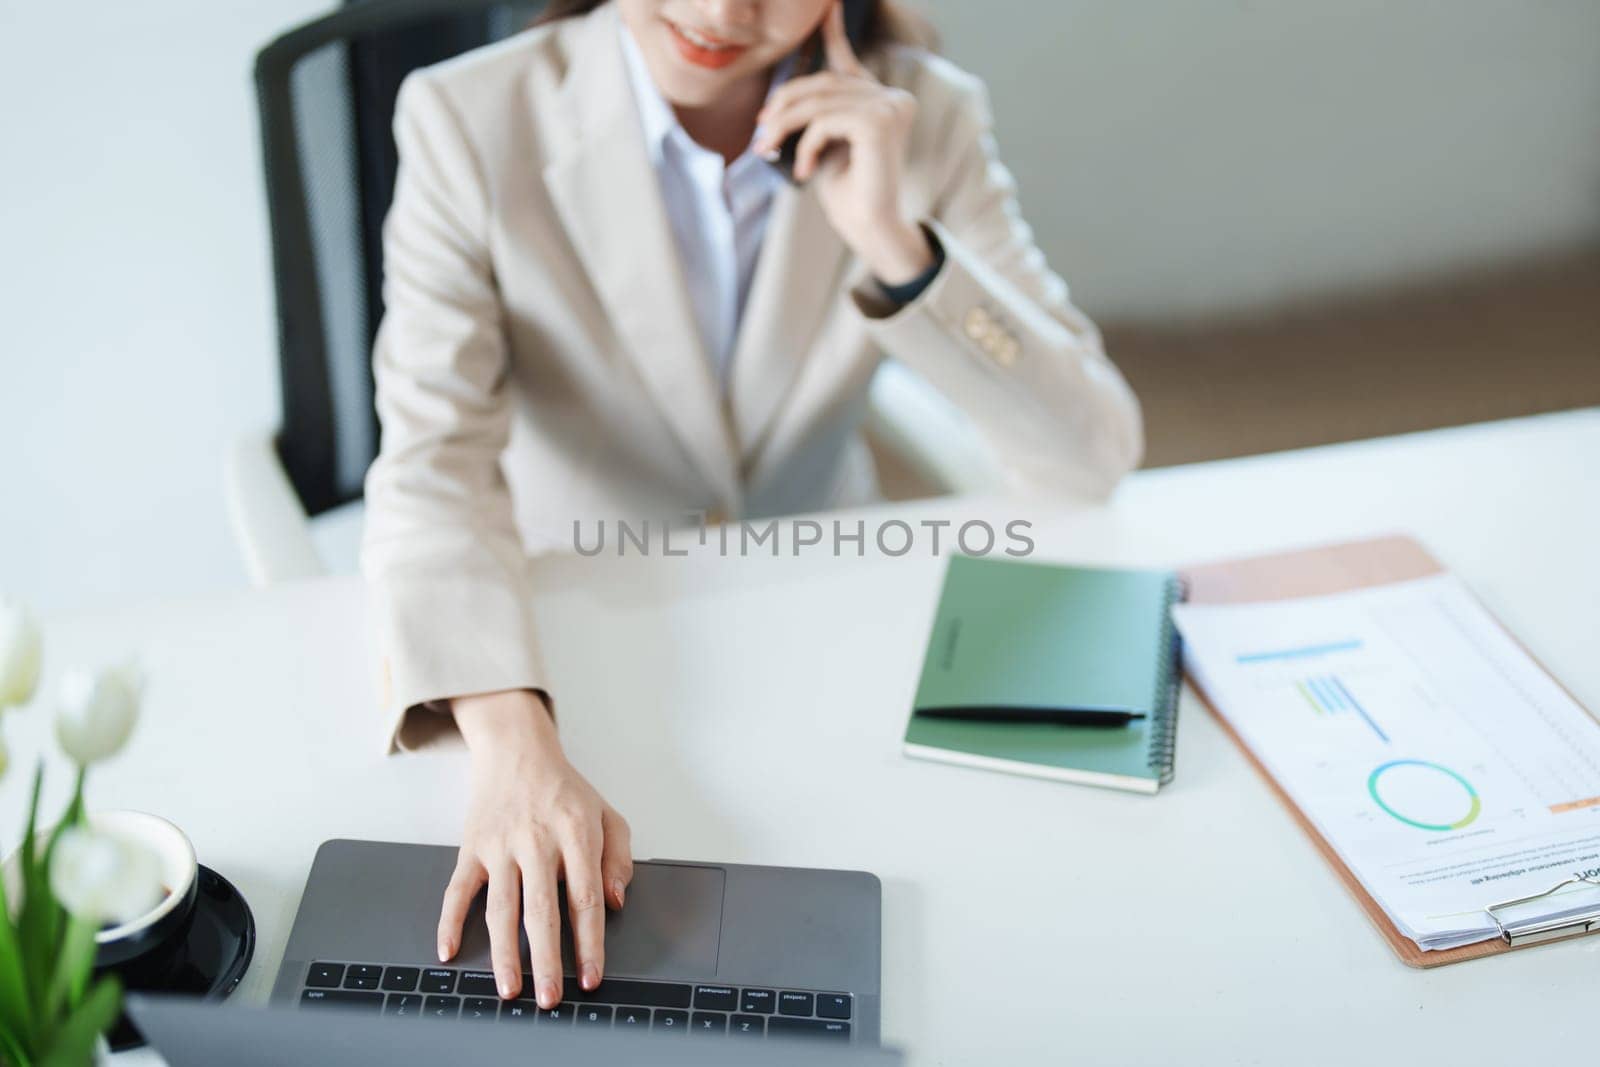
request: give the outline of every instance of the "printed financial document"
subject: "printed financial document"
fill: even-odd
[[[1485,909],[1496,902],[1538,894],[1569,878],[1600,876],[1600,725],[1527,655],[1454,576],[1444,575],[1328,596],[1230,605],[1179,604],[1173,614],[1185,642],[1185,666],[1222,714],[1402,931],[1424,949],[1444,949],[1497,936],[1500,930]],[[1600,888],[1580,884],[1528,907],[1549,916],[1600,903]]]

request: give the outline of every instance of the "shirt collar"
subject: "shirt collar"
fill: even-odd
[[[628,29],[619,20],[618,27],[632,91],[636,101],[647,146],[652,164],[658,168],[662,165],[665,147],[669,138],[679,139],[682,146],[700,148],[683,129],[671,107],[659,91],[637,44]],[[792,75],[794,60],[793,55],[783,58],[773,71],[767,98]],[[748,148],[740,160],[750,155]]]

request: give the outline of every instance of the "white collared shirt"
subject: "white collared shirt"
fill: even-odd
[[[748,148],[728,166],[720,154],[694,143],[658,90],[637,45],[624,26],[619,32],[647,146],[657,177],[678,250],[698,329],[720,383],[726,388],[738,330],[775,194],[784,181],[782,175]],[[774,73],[769,92],[783,82],[789,65],[786,61]]]

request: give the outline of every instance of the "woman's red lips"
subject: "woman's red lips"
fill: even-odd
[[[686,31],[670,21],[666,23],[678,52],[685,59],[695,65],[711,69],[720,69],[733,63],[747,51],[747,46],[736,44],[697,30]],[[692,39],[687,33],[694,34]]]

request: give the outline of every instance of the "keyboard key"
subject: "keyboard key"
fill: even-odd
[[[689,1024],[689,1013],[685,1011],[673,1010],[657,1010],[654,1014],[652,1025],[652,1029],[656,1031],[681,1033],[687,1031]]]
[[[538,1014],[538,1023],[548,1025],[570,1025],[576,1010],[576,1006],[569,1002],[561,1002],[554,1008],[549,1010],[539,1009]]]
[[[787,1016],[809,1016],[813,1014],[814,994],[789,991],[781,991],[778,997],[778,1010],[780,1014]]]
[[[612,1021],[612,1007],[603,1005],[578,1005],[576,1012],[576,1025],[581,1026],[609,1026]]]
[[[421,969],[410,966],[386,966],[382,980],[382,988],[391,993],[416,993],[416,982],[422,973]]]
[[[504,1002],[501,1007],[499,1021],[517,1021],[529,1023],[533,1022],[538,1011],[536,1001],[527,999],[518,999]]]
[[[818,993],[816,997],[816,1014],[826,1019],[846,1020],[850,1019],[852,1014],[852,999],[849,994],[827,993]]]
[[[724,1035],[727,1031],[728,1016],[720,1012],[711,1012],[695,1011],[691,1019],[691,1029],[694,1033],[704,1035]]]
[[[432,995],[426,997],[423,1010],[424,1017],[431,1020],[442,1019],[453,1019],[458,1017],[460,1002],[458,998],[453,996],[446,996]]]
[[[309,989],[302,992],[300,1003],[303,1008],[358,1010],[377,1013],[382,1010],[384,994],[375,992],[361,992],[345,990]]]
[[[422,972],[420,984],[420,992],[427,994],[447,994],[454,991],[456,976],[454,970],[444,969],[427,969]]]
[[[616,1008],[615,1015],[615,1027],[623,1028],[648,1029],[651,1017],[651,1010],[647,1008],[638,1008],[625,1006]]]
[[[492,1021],[496,1019],[500,1003],[497,997],[466,997],[462,1002],[460,1019],[474,1021]]]
[[[848,1040],[851,1028],[849,1023],[841,1021],[822,1019],[808,1019],[788,1018],[780,1016],[769,1019],[767,1030],[768,1036],[787,1036],[828,1038]]]
[[[346,967],[343,987],[347,989],[374,990],[378,988],[382,972],[382,968],[376,965],[352,964]]]
[[[740,1004],[740,1011],[748,1013],[772,1014],[775,1008],[775,996],[774,991],[767,989],[744,989]]]
[[[564,984],[564,999],[582,1003],[621,1004],[670,1008],[689,1008],[691,1001],[692,986],[684,984],[617,979],[604,979],[594,991],[583,991],[575,978],[568,977]]]
[[[342,982],[344,971],[344,965],[335,963],[313,962],[310,967],[305,984],[312,987],[325,988],[337,988]]]
[[[456,992],[464,995],[497,997],[498,991],[496,982],[492,972],[471,971],[461,971],[457,980]]]
[[[759,1037],[765,1034],[765,1018],[760,1015],[737,1014],[731,1017],[730,1033],[740,1036],[750,1036]]]
[[[423,1006],[423,998],[420,994],[410,993],[398,993],[388,995],[382,1013],[389,1016],[409,1018],[420,1017]]]
[[[400,967],[390,966],[383,969],[382,986],[385,991],[407,993],[417,991],[420,974],[419,968],[413,967]]]
[[[696,986],[694,992],[694,1008],[721,1011],[734,1011],[737,1006],[737,992],[734,988],[717,986]]]

